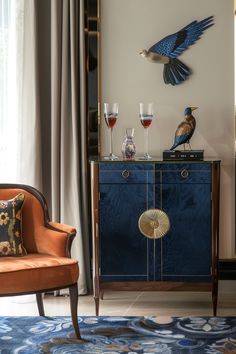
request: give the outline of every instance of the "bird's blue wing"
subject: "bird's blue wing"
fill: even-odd
[[[175,136],[174,144],[173,145],[170,149],[171,150],[175,149],[178,146],[184,144],[189,140],[190,134],[185,134],[181,135]]]
[[[205,30],[213,25],[213,15],[201,21],[194,21],[189,24],[179,31],[175,33],[164,38],[152,46],[148,51],[153,52],[172,58],[176,58],[191,45],[195,43],[201,36]]]
[[[171,52],[172,52],[176,42],[177,38],[177,33],[175,33],[164,38],[155,44],[151,47],[150,47],[148,51],[157,53],[161,55],[168,56],[170,57]]]

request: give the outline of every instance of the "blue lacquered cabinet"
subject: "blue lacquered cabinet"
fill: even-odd
[[[216,313],[217,299],[217,273],[218,251],[220,161],[184,162],[166,162],[158,161],[134,161],[130,162],[122,161],[92,161],[91,166],[92,189],[93,241],[93,260],[94,294],[97,315],[99,311],[99,298],[105,289],[136,290],[181,290],[212,291],[214,313]],[[161,209],[168,215],[170,222],[170,229],[164,237],[159,239],[151,239],[143,236],[138,227],[138,221],[141,214],[146,210],[155,208]]]

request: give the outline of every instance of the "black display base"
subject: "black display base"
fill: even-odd
[[[204,150],[164,150],[163,153],[163,160],[166,161],[170,160],[177,161],[202,161],[204,158]]]

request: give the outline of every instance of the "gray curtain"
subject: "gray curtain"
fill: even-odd
[[[24,181],[39,187],[47,199],[53,220],[76,226],[78,233],[72,248],[72,256],[79,260],[80,270],[79,289],[80,293],[84,294],[91,290],[90,269],[89,238],[88,178],[88,172],[86,152],[86,134],[84,56],[83,25],[83,1],[73,0],[27,0],[31,7],[31,17],[34,21],[34,33],[32,41],[35,45],[32,52],[36,69],[36,73],[33,77],[35,93],[31,99],[36,101],[37,113],[34,117],[37,125],[33,139],[37,142],[37,148],[40,152],[37,159],[27,158],[24,163],[24,175],[29,170],[39,171],[40,184],[36,176],[30,180],[24,177]],[[27,145],[25,141],[23,150],[27,151]]]
[[[22,23],[21,22],[22,30],[21,38],[18,38],[18,46],[17,50],[18,68],[19,103],[18,114],[18,153],[17,180],[18,182],[32,185],[41,190],[42,190],[42,168],[41,164],[42,158],[41,152],[42,144],[41,117],[41,108],[39,93],[40,82],[39,81],[39,64],[37,30],[37,20],[36,1],[24,0],[15,3],[19,5],[22,3],[21,13]],[[22,42],[21,49],[19,43]]]
[[[73,246],[73,255],[79,257],[81,274],[79,285],[81,293],[86,293],[90,274],[85,274],[89,271],[88,236],[88,224],[89,218],[88,214],[87,191],[87,181],[86,140],[85,109],[84,101],[85,93],[83,70],[84,45],[81,37],[79,36],[82,17],[82,1],[74,0],[52,0],[51,7],[51,192],[52,214],[54,219],[76,226],[78,230],[78,236]]]

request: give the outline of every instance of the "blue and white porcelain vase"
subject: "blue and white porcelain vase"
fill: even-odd
[[[122,145],[122,151],[123,159],[126,160],[135,160],[136,148],[134,141],[133,142],[134,132],[134,128],[127,128],[126,131],[126,135],[124,141]]]

